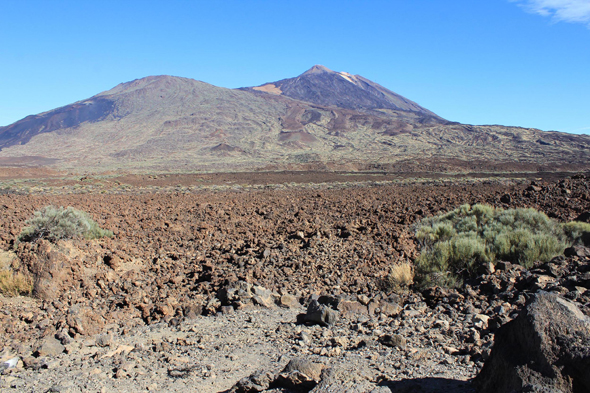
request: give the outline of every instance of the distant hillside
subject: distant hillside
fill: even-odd
[[[0,127],[0,166],[44,166],[58,170],[103,172],[108,171],[219,171],[303,169],[328,170],[446,171],[481,170],[578,170],[590,168],[590,137],[505,126],[476,126],[451,123],[413,102],[362,77],[315,66],[300,76],[252,88],[226,89],[191,79],[169,76],[152,76],[125,83],[87,99],[36,115],[32,115],[6,127]]]

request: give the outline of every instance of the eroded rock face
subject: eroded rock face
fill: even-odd
[[[507,324],[498,330],[490,357],[475,380],[476,385],[481,393],[538,392],[563,392],[580,393],[590,391],[590,320],[571,302],[554,294],[539,291],[514,321]]]
[[[78,277],[73,274],[77,270],[77,261],[73,260],[71,251],[73,247],[62,241],[59,246],[52,243],[46,240],[42,239],[36,243],[28,244],[22,244],[19,249],[18,253],[24,264],[34,278],[34,285],[33,292],[36,297],[45,300],[53,300],[58,299],[60,295],[72,285]]]

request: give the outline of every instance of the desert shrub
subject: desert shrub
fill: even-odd
[[[384,280],[384,285],[385,289],[390,290],[397,293],[403,293],[407,291],[409,287],[413,284],[414,274],[413,269],[411,263],[407,262],[396,263],[392,266],[389,273]]]
[[[422,220],[416,227],[416,237],[421,245],[421,254],[416,262],[416,277],[419,287],[426,287],[434,285],[453,286],[460,284],[462,277],[474,275],[482,264],[502,260],[520,264],[528,268],[536,261],[547,261],[563,252],[567,246],[578,242],[585,236],[590,236],[590,224],[578,223],[559,224],[542,213],[530,208],[511,209],[505,210],[479,204],[474,206],[463,205],[452,211],[439,216]]]
[[[35,212],[33,217],[25,222],[27,227],[23,228],[18,238],[19,241],[27,241],[32,242],[42,238],[55,242],[61,239],[69,239],[82,237],[88,239],[94,239],[104,237],[112,237],[113,233],[107,230],[101,229],[96,222],[89,217],[87,213],[76,209],[72,207],[63,208],[63,207],[46,206],[42,210]]]
[[[565,234],[572,240],[574,245],[582,243],[589,247],[590,243],[590,223],[589,223],[575,221],[562,224],[562,228]]]

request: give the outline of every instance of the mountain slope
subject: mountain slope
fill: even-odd
[[[464,170],[573,170],[590,169],[590,137],[504,126],[473,126],[447,122],[429,111],[364,78],[315,67],[299,77],[264,85],[265,89],[225,89],[192,79],[168,76],[152,76],[125,83],[85,100],[23,119],[0,129],[0,165],[46,165],[56,169],[75,171],[170,171],[201,170],[214,171],[304,169],[335,170],[455,171]],[[280,89],[296,97],[292,98],[273,89]]]
[[[414,112],[434,122],[441,122],[445,120],[435,114],[412,101],[393,92],[359,75],[352,75],[346,72],[336,72],[320,65],[316,65],[297,77],[282,80],[247,89],[267,92],[273,94],[283,95],[291,98],[324,106],[333,106],[346,109],[365,111],[384,109]]]
[[[0,128],[1,156],[49,156],[61,159],[62,166],[67,168],[107,166],[112,170],[112,165],[133,167],[158,166],[166,162],[174,163],[178,155],[182,161],[197,159],[202,151],[222,143],[229,132],[230,138],[238,139],[249,134],[267,131],[272,127],[279,128],[278,120],[279,114],[285,111],[284,105],[274,103],[245,92],[217,87],[191,79],[167,76],[155,76],[124,83],[88,99],[35,116],[30,116],[9,126]],[[91,118],[80,115],[80,109],[100,106],[104,109]]]
[[[85,100],[37,115],[27,117],[7,127],[0,127],[0,148],[27,143],[36,135],[55,132],[63,134],[67,130],[76,129],[82,125],[88,126],[97,123],[114,123],[122,121],[131,126],[152,124],[139,135],[127,135],[126,138],[135,138],[144,139],[153,134],[153,124],[159,123],[163,127],[170,127],[169,122],[175,122],[181,129],[183,125],[197,124],[197,116],[215,116],[219,123],[223,123],[223,118],[234,112],[245,113],[250,110],[256,115],[263,117],[271,115],[265,112],[272,109],[265,101],[239,91],[220,88],[191,79],[167,76],[153,76],[121,84],[110,90],[103,92]],[[256,113],[257,100],[265,103],[260,106],[262,113]],[[77,134],[75,131],[68,134]]]

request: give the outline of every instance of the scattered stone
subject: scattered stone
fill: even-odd
[[[402,310],[402,307],[397,303],[385,301],[381,301],[379,305],[380,311],[383,314],[389,317],[395,316],[399,314]]]
[[[325,367],[324,365],[316,363],[308,359],[304,358],[294,358],[286,365],[282,372],[285,373],[290,373],[294,371],[298,371],[306,375],[315,381],[319,381],[322,371]]]
[[[434,323],[434,327],[436,328],[440,328],[443,330],[448,330],[450,326],[449,322],[445,320],[436,320]]]
[[[280,373],[275,379],[273,383],[274,386],[281,387],[297,391],[309,392],[312,389],[317,385],[317,381],[316,381],[306,374],[301,372],[297,370],[292,370],[294,371]]]
[[[221,310],[222,314],[227,314],[225,315],[233,314],[234,312],[234,310],[233,306],[221,306]]]
[[[74,304],[68,311],[67,322],[71,330],[82,335],[90,335],[99,334],[102,330],[105,324],[104,317],[90,308],[81,304]]]
[[[62,345],[66,346],[72,342],[72,340],[70,336],[64,331],[59,331],[55,336],[61,343]]]
[[[121,354],[127,353],[135,349],[135,347],[134,346],[126,345],[120,345],[114,350],[112,350],[101,356],[101,360],[103,358],[107,358],[115,356]]]
[[[256,305],[271,309],[275,304],[274,298],[279,296],[260,286],[256,286],[244,281],[238,281],[219,290],[217,296],[222,306],[231,306],[235,309],[243,309],[249,306]]]
[[[361,295],[357,295],[357,298],[360,303],[365,306],[369,304],[370,300],[371,299],[367,296],[363,294],[359,294]]]
[[[571,247],[565,249],[564,254],[567,257],[580,257],[585,258],[590,257],[590,249],[584,246],[578,246],[580,245]]]
[[[369,392],[384,393],[392,392],[389,388],[385,387],[382,389],[378,388],[365,379],[359,376],[355,373],[348,370],[341,370],[334,367],[324,369],[321,375],[321,380],[317,385],[310,393],[334,393],[338,392],[347,393],[365,393]]]
[[[460,353],[460,352],[457,348],[449,346],[448,346],[443,347],[443,348],[447,354],[452,355],[456,355]]]
[[[0,195],[0,210],[5,212],[0,230],[0,243],[16,252],[18,259],[5,266],[33,270],[33,264],[50,260],[55,266],[40,271],[48,281],[52,272],[64,279],[52,298],[0,297],[0,336],[3,340],[0,364],[19,355],[25,368],[5,368],[0,383],[0,391],[43,391],[75,381],[75,390],[120,391],[147,388],[158,391],[220,391],[259,367],[272,373],[267,393],[304,390],[307,375],[296,370],[282,374],[293,389],[272,385],[287,357],[300,356],[308,360],[329,362],[335,372],[330,380],[322,378],[312,393],[329,392],[413,391],[396,380],[416,381],[418,392],[430,383],[457,382],[457,392],[471,392],[468,382],[488,358],[496,331],[518,316],[519,311],[541,287],[572,300],[585,315],[590,315],[590,269],[584,249],[529,268],[501,261],[494,270],[486,266],[457,290],[437,289],[420,293],[410,290],[399,300],[383,293],[379,279],[398,255],[416,258],[418,249],[410,227],[417,220],[475,200],[493,204],[507,191],[513,206],[534,206],[565,223],[589,206],[590,188],[586,178],[573,187],[569,179],[564,187],[544,184],[540,193],[525,194],[520,184],[498,187],[494,180],[484,187],[490,191],[464,192],[463,186],[436,184],[416,199],[412,191],[401,198],[398,187],[350,188],[348,193],[327,189],[320,198],[304,189],[278,196],[272,191],[250,194],[200,193],[162,193],[147,189],[133,195],[100,196]],[[116,233],[116,238],[93,241],[79,239],[39,248],[43,244],[12,243],[32,210],[47,202],[80,205]],[[312,299],[343,317],[328,326],[304,326],[292,323],[301,299]],[[53,336],[66,347],[64,354],[42,358],[32,358],[40,341]],[[381,336],[396,334],[406,339],[406,349],[392,349],[377,343]],[[247,289],[221,302],[218,296],[223,288]],[[337,206],[351,194],[364,203]],[[116,338],[117,346],[96,336],[107,331]],[[104,259],[105,255],[120,256],[120,266]],[[294,231],[302,231],[302,239],[289,237]],[[312,292],[333,295],[311,297]],[[338,237],[349,232],[347,241]],[[235,309],[233,316],[222,313]],[[281,295],[264,289],[276,289]]]
[[[242,379],[235,384],[229,391],[231,393],[253,393],[262,392],[268,389],[271,383],[274,379],[274,376],[271,372],[263,370],[258,370],[249,376]]]
[[[339,314],[338,312],[323,304],[319,304],[317,300],[312,300],[307,308],[307,312],[304,317],[304,321],[314,324],[319,324],[323,326],[333,325],[338,319]]]
[[[512,263],[505,261],[497,261],[495,265],[495,269],[501,271],[510,271],[512,268]]]
[[[181,309],[183,309],[183,313],[185,318],[188,319],[195,319],[202,314],[203,310],[203,306],[196,304],[187,304]]]
[[[53,337],[48,337],[43,339],[35,352],[35,356],[38,357],[56,356],[64,352],[65,348],[58,340]]]
[[[407,344],[407,340],[405,338],[398,334],[394,334],[392,335],[384,335],[379,338],[379,342],[384,345],[391,347],[396,347],[401,349],[405,349]]]
[[[4,371],[3,370],[15,368],[20,360],[20,358],[18,357],[14,357],[0,363],[0,371]]]
[[[109,253],[103,257],[103,260],[105,264],[114,270],[118,270],[121,266],[122,262],[121,258],[115,254]]]
[[[100,347],[106,347],[111,345],[113,341],[113,339],[112,335],[108,334],[101,334],[96,337],[96,345]]]
[[[48,368],[47,367],[46,363],[42,360],[31,356],[32,357],[25,357],[23,360],[23,364],[26,369],[37,370],[44,368]]]
[[[473,322],[476,327],[481,330],[487,329],[490,317],[483,314],[476,314],[473,318]]]
[[[278,304],[279,306],[285,308],[298,308],[302,306],[300,304],[294,296],[287,294],[285,294],[279,297]]]
[[[351,317],[357,315],[368,315],[368,310],[366,306],[359,302],[355,301],[339,301],[337,308],[343,317]]]
[[[255,304],[263,307],[270,308],[274,306],[273,293],[265,288],[260,286],[253,286],[252,291],[253,295],[252,298]]]
[[[333,337],[331,340],[331,344],[336,347],[337,346],[343,347],[347,347],[348,343],[348,339],[345,337],[339,336],[341,337]]]

